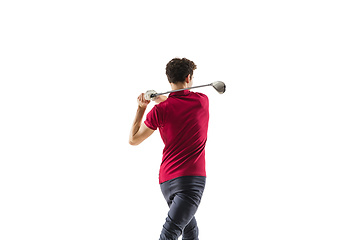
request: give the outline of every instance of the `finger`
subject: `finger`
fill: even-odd
[[[144,102],[145,102],[144,92],[143,94],[142,92],[141,97],[141,101]]]
[[[145,98],[145,94],[142,95],[143,101],[143,102],[148,104],[149,102],[150,104],[150,100],[148,100]]]

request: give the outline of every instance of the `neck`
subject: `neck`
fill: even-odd
[[[181,82],[174,84],[175,83],[170,83],[172,90],[176,90],[185,88],[189,87],[187,83],[186,82],[182,83]]]

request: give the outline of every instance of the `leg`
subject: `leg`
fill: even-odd
[[[182,239],[185,240],[198,240],[198,236],[199,232],[197,225],[197,223],[195,217],[193,217],[191,221],[189,223],[184,229],[183,231],[183,235]]]
[[[197,210],[200,200],[199,198],[193,198],[190,194],[182,193],[178,193],[174,198],[170,207],[170,209],[161,233],[160,240],[177,240],[182,233],[186,226],[191,222],[191,224],[187,230],[185,238],[191,234],[194,234],[195,228],[198,228],[195,224],[197,220],[192,221],[193,217]]]
[[[203,192],[204,191],[206,178],[204,177],[181,177],[162,183],[160,186],[165,199],[169,205],[170,209],[161,233],[160,240],[177,240],[180,235],[183,234],[184,240],[198,240],[198,230],[196,221],[194,216],[200,203]]]

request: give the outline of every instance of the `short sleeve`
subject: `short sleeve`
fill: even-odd
[[[164,116],[162,108],[159,107],[159,105],[155,105],[150,111],[147,115],[145,122],[144,122],[147,127],[153,130],[155,130],[159,127],[162,127],[163,123],[163,116]]]

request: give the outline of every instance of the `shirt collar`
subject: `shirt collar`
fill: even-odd
[[[173,92],[169,94],[169,97],[176,96],[186,96],[190,94],[190,91],[188,90],[183,90],[181,91]]]

